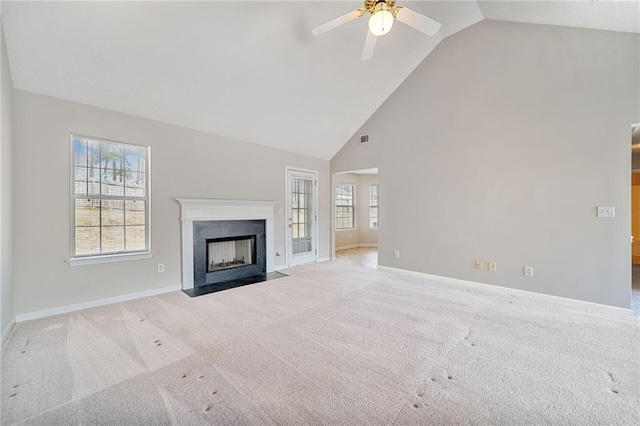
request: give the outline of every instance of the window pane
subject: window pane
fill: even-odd
[[[100,191],[101,169],[97,168],[89,168],[87,172],[88,172],[87,180],[88,182],[88,195],[100,195]]]
[[[369,201],[370,206],[378,206],[378,185],[371,185],[370,188],[370,203]]]
[[[87,195],[87,181],[88,169],[84,167],[75,167],[74,188],[74,193],[78,195]]]
[[[355,185],[349,184],[336,184],[335,197],[336,213],[335,215],[336,219],[335,221],[336,229],[346,229],[354,227],[354,201]]]
[[[124,225],[124,201],[120,200],[102,200],[102,225]]]
[[[81,167],[86,168],[88,164],[88,142],[86,139],[74,138],[73,141],[73,146],[74,164]]]
[[[94,167],[99,169],[101,168],[100,159],[100,153],[101,149],[99,141],[92,140],[88,140],[88,146],[87,150],[88,160],[87,165],[90,167]]]
[[[124,226],[102,226],[101,230],[102,232],[102,253],[124,252]]]
[[[101,168],[108,170],[109,172],[122,170],[123,167],[124,146],[121,144],[111,142],[101,141],[100,162]]]
[[[141,225],[142,226],[126,226],[126,251],[140,251],[146,249],[145,226]]]
[[[100,253],[100,227],[79,227],[75,229],[75,248],[77,256],[96,254]]]
[[[100,163],[102,183],[101,194],[111,196],[120,196],[124,194],[123,156],[124,154],[123,146],[119,144],[107,142],[102,142],[101,149]]]
[[[75,223],[76,227],[95,226],[100,226],[100,200],[80,199],[75,200]]]
[[[124,173],[125,179],[125,195],[129,197],[144,197],[146,190],[146,173],[133,172],[126,170],[122,173]]]
[[[146,202],[141,200],[126,200],[125,203],[125,221],[127,225],[144,225],[146,221],[146,216],[145,212]]]
[[[146,173],[146,157],[147,149],[143,147],[127,146],[125,148],[125,161],[124,168],[132,172],[139,172]]]
[[[102,179],[101,194],[109,196],[124,196],[124,188],[123,183],[119,180],[111,180],[113,176],[117,176],[109,172],[105,173],[103,170]]]

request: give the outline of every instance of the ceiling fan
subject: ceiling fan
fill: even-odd
[[[369,29],[366,38],[361,58],[362,61],[366,61],[372,58],[378,36],[386,35],[391,29],[395,19],[420,31],[430,36],[434,35],[439,31],[441,24],[433,19],[405,7],[401,6],[396,6],[396,0],[364,0],[364,7],[345,14],[341,16],[316,27],[311,31],[315,36],[319,35],[362,16],[366,13],[371,13],[368,25]]]

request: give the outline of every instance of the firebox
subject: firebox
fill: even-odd
[[[254,234],[249,236],[233,237],[210,239],[206,239],[207,249],[207,273],[227,269],[243,267],[252,264],[256,264],[255,257],[255,252],[256,238]]]
[[[194,287],[198,287],[241,279],[266,273],[266,245],[265,220],[217,220],[213,221],[193,221],[193,243]]]

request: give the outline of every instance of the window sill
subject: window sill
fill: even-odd
[[[96,264],[108,263],[124,261],[151,258],[153,254],[150,252],[138,252],[134,253],[128,253],[96,256],[73,258],[66,261],[72,267],[76,266],[80,266]]]
[[[351,228],[347,228],[337,229],[333,230],[336,232],[343,232],[354,231],[358,229],[355,227]]]

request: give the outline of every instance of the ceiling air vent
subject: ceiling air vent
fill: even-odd
[[[360,136],[360,143],[368,143],[370,140],[370,136],[369,134],[365,134]]]

